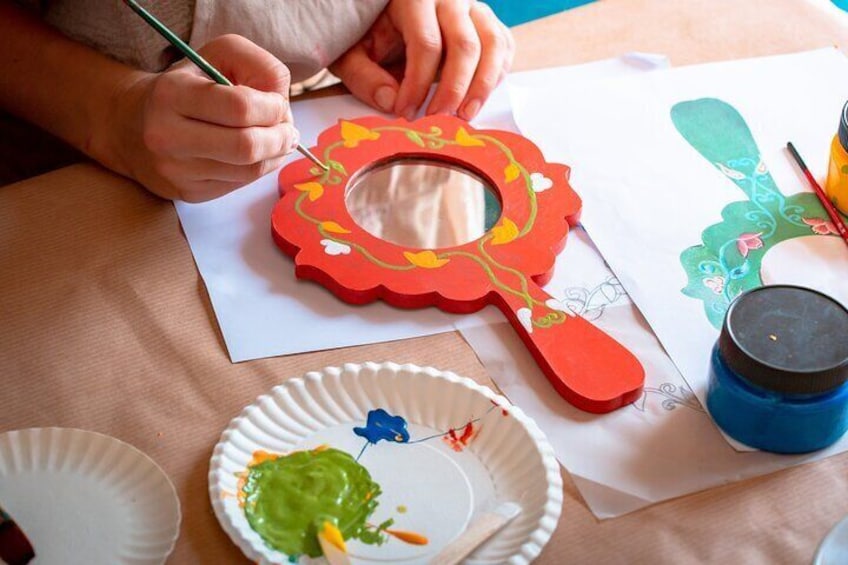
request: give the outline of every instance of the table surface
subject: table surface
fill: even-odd
[[[207,475],[211,451],[229,420],[259,395],[286,378],[329,365],[371,360],[409,362],[449,369],[485,384],[492,384],[470,347],[455,333],[395,342],[231,364],[207,295],[171,203],[157,199],[133,183],[91,164],[80,164],[5,187],[0,192],[0,431],[39,426],[77,427],[105,433],[131,443],[154,458],[173,479],[184,511],[181,534],[169,563],[239,563],[247,562],[216,522],[207,497]],[[590,513],[565,470],[562,519],[538,563],[729,562],[809,563],[819,540],[848,510],[848,453],[659,504],[620,518],[600,522]],[[518,70],[585,62],[634,50],[669,54],[674,65],[783,53],[848,43],[848,30],[799,0],[603,0],[516,28]]]

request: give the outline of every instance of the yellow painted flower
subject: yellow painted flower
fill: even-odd
[[[344,147],[349,148],[357,147],[360,141],[371,140],[375,140],[379,138],[380,134],[362,126],[348,121],[341,121],[341,135],[344,142]]]
[[[351,233],[350,230],[345,229],[337,223],[333,221],[325,221],[320,223],[320,227],[325,231],[331,233],[342,234],[346,234]]]
[[[504,170],[505,179],[507,183],[509,183],[515,180],[519,177],[521,173],[519,168],[516,163],[512,162]]]
[[[323,186],[319,183],[315,182],[306,182],[308,183],[296,184],[294,186],[297,190],[302,191],[308,193],[308,197],[310,201],[315,201],[323,195],[324,190]]]
[[[461,146],[469,147],[472,146],[485,146],[485,143],[479,139],[473,137],[466,131],[464,127],[459,127],[456,133],[455,137],[455,141]]]
[[[449,259],[439,259],[433,251],[429,250],[427,250],[416,253],[405,251],[403,256],[412,264],[418,267],[427,268],[438,268],[449,262]]]
[[[508,243],[516,239],[519,233],[518,228],[515,223],[505,216],[499,225],[492,228],[492,232],[493,236],[490,242],[494,245],[500,245]]]

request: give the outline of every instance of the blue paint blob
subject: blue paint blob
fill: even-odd
[[[833,4],[837,6],[839,8],[847,12],[848,12],[848,0],[832,0]]]
[[[365,427],[355,427],[353,431],[357,435],[364,438],[371,444],[375,444],[381,440],[400,443],[408,443],[409,439],[409,434],[407,430],[407,422],[403,417],[391,415],[383,409],[369,410]]]

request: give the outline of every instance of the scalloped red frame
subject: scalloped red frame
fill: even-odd
[[[571,313],[539,288],[551,278],[556,254],[563,248],[569,228],[578,218],[582,202],[568,183],[569,167],[546,162],[537,147],[523,137],[509,132],[473,129],[465,122],[449,116],[430,116],[413,122],[372,117],[344,121],[322,132],[312,151],[331,167],[325,172],[304,158],[289,164],[279,174],[281,196],[272,213],[272,234],[278,246],[295,260],[297,278],[317,281],[347,303],[362,304],[380,299],[400,308],[417,308],[433,305],[452,313],[470,313],[492,303],[503,311],[559,394],[579,409],[597,413],[608,412],[637,400],[641,394],[645,373],[640,363],[627,349],[587,321]],[[357,225],[345,206],[345,188],[354,175],[378,162],[406,156],[438,159],[466,167],[488,181],[499,192],[503,213],[495,226],[481,238],[459,246],[441,249],[412,249],[381,240]]]

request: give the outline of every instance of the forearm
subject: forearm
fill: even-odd
[[[149,75],[139,70],[133,69],[66,37],[8,2],[0,0],[0,81],[0,107],[52,133],[117,172],[128,175],[128,169],[114,149],[114,138],[118,124],[114,114],[131,86]]]

